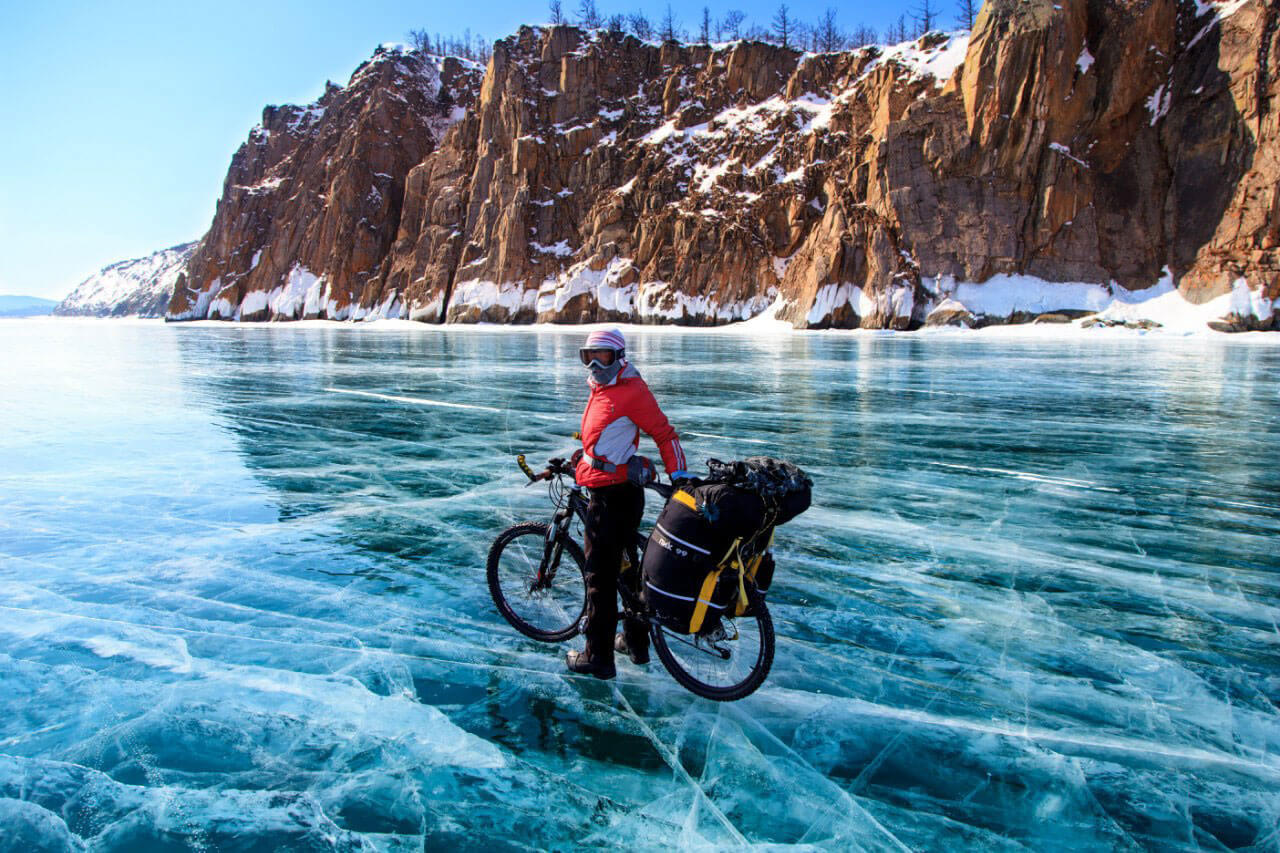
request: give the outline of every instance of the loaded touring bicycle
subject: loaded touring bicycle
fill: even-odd
[[[797,467],[762,456],[731,463],[709,460],[707,478],[682,482],[680,489],[654,482],[647,485],[667,500],[649,537],[639,536],[625,548],[618,587],[624,614],[648,624],[654,652],[678,683],[701,697],[721,701],[739,700],[756,690],[767,676],[774,656],[774,630],[765,599],[775,569],[771,549],[774,529],[809,508],[812,481]],[[488,586],[498,610],[515,629],[536,640],[557,643],[571,639],[585,629],[586,591],[583,548],[570,532],[575,518],[584,523],[588,498],[573,478],[573,467],[564,459],[552,458],[542,472],[534,473],[521,454],[516,460],[531,484],[546,480],[555,510],[549,522],[521,522],[501,532],[489,550],[486,568]]]

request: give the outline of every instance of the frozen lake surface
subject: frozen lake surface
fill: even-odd
[[[1280,845],[1280,345],[1252,341],[1111,336],[1047,340],[981,335],[746,335],[657,332],[633,334],[630,352],[697,460],[768,453],[798,462],[815,477],[815,508],[779,532],[779,571],[771,595],[779,652],[766,686],[745,701],[721,706],[686,693],[660,667],[620,664],[616,683],[565,676],[560,647],[526,641],[497,616],[484,586],[483,559],[492,536],[512,521],[549,515],[545,491],[525,487],[513,454],[536,461],[570,450],[586,387],[575,356],[582,332],[186,326],[122,322],[4,321],[0,339],[0,849],[11,850],[537,849],[618,844],[629,849],[710,848],[769,843],[814,849],[1012,850],[1275,849]]]

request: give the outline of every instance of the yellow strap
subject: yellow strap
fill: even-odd
[[[700,590],[690,622],[689,633],[698,633],[705,619],[707,608],[718,579],[724,568],[720,568],[712,572],[708,573]]]
[[[678,490],[672,495],[672,499],[686,506],[692,510],[697,511],[696,499],[690,494],[683,490]]]
[[[742,559],[740,547],[738,549],[738,558],[735,564],[739,567],[738,578],[738,600],[735,609],[735,615],[740,616],[745,613],[749,605],[748,599],[745,590],[745,580],[748,570]],[[760,558],[757,556],[753,561],[750,571],[753,579]]]

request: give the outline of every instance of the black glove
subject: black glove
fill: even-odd
[[[657,477],[657,472],[652,462],[646,456],[634,455],[626,464],[628,481],[639,486],[643,486],[655,481]]]

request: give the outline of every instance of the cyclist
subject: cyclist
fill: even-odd
[[[606,679],[615,677],[614,651],[627,654],[636,665],[649,661],[647,626],[637,620],[627,620],[622,633],[617,634],[617,586],[624,546],[635,538],[644,507],[643,485],[657,477],[651,461],[636,454],[641,429],[656,442],[671,482],[687,477],[685,457],[677,436],[639,372],[626,359],[624,338],[620,331],[611,329],[591,332],[579,353],[582,364],[589,369],[589,397],[581,422],[582,449],[574,453],[576,481],[591,491],[584,529],[587,589],[585,650],[567,653],[567,665],[571,671]],[[632,567],[633,578],[639,577],[639,566]]]

